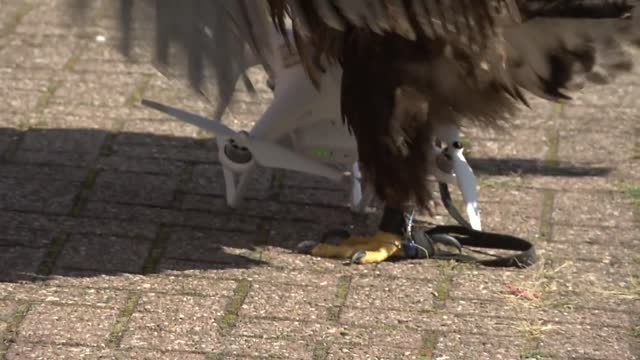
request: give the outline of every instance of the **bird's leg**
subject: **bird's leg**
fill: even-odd
[[[321,243],[304,243],[300,246],[306,247],[311,255],[319,257],[349,259],[354,263],[362,264],[375,263],[381,262],[391,257],[398,256],[403,256],[401,244],[404,234],[406,226],[405,214],[403,210],[387,205],[384,209],[384,213],[377,232],[369,236],[351,236],[343,240],[339,244]]]

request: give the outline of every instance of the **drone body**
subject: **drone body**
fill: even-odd
[[[345,176],[350,177],[351,209],[356,212],[364,212],[373,197],[372,189],[363,183],[358,164],[358,152],[356,140],[342,120],[340,109],[340,91],[342,71],[338,65],[328,65],[315,87],[309,80],[295,51],[272,26],[263,31],[270,31],[274,50],[267,59],[274,86],[274,99],[266,111],[246,134],[234,133],[228,130],[221,130],[214,120],[208,120],[147,100],[143,104],[167,113],[217,135],[219,158],[223,168],[227,204],[232,207],[239,207],[256,165],[302,172],[325,177],[332,181],[340,181]],[[440,165],[444,160],[448,165],[437,167],[435,156],[430,161],[438,181],[459,186],[466,204],[467,215],[473,228],[477,230],[481,228],[477,199],[475,178],[460,149],[453,150],[453,143],[460,144],[457,127],[443,126],[438,129],[438,140],[448,146],[433,153],[440,156]],[[256,158],[248,143],[254,144],[257,140],[275,142],[269,149],[264,149],[256,155],[266,155],[270,152],[276,152],[268,160]],[[277,141],[292,153],[282,156],[285,148],[275,149]],[[454,151],[449,157],[441,153],[446,149]],[[252,65],[258,63],[257,59],[249,59],[246,63]],[[445,167],[454,171],[447,171],[439,167]]]

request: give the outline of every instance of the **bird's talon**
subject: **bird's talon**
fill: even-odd
[[[366,257],[367,254],[366,251],[360,250],[353,255],[351,259],[351,264],[360,264],[362,263],[362,259]]]
[[[297,252],[309,255],[311,254],[313,249],[318,245],[318,242],[310,240],[305,240],[307,241],[300,242],[297,246]]]
[[[456,248],[461,255],[462,251],[462,246],[459,241],[455,238],[449,235],[445,234],[434,234],[430,236],[434,244],[441,244],[447,246]]]

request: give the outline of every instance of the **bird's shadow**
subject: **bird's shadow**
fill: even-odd
[[[327,180],[295,173],[260,169],[251,184],[245,201],[239,209],[227,208],[224,198],[224,185],[214,140],[149,134],[86,129],[31,129],[24,131],[12,128],[0,128],[0,255],[0,281],[34,281],[54,275],[83,277],[119,273],[149,274],[167,271],[246,269],[273,265],[261,255],[264,248],[293,253],[299,241],[321,236],[323,230],[348,227],[353,231],[372,231],[381,215],[375,211],[364,215],[352,213],[347,205],[348,191]],[[607,176],[609,169],[562,165],[550,169],[531,159],[488,159],[476,158],[469,161],[479,175],[503,175],[517,173],[546,176]]]

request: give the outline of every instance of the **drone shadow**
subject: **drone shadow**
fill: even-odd
[[[85,129],[32,129],[25,131],[0,127],[0,253],[0,281],[34,281],[50,275],[73,276],[79,277],[121,273],[145,274],[169,271],[243,269],[277,265],[263,255],[265,247],[284,253],[293,253],[298,242],[319,237],[327,229],[350,227],[350,231],[371,231],[379,219],[379,213],[353,214],[347,206],[348,192],[327,180],[295,173],[260,169],[251,184],[244,205],[238,209],[229,209],[224,202],[224,183],[213,140],[148,134]],[[550,169],[531,159],[475,159],[469,162],[480,175],[506,175],[516,173],[546,176],[606,176],[611,169],[563,165]]]
[[[26,131],[0,127],[0,263],[0,281],[35,281],[50,275],[85,277],[123,273],[142,274],[176,271],[242,269],[279,265],[275,261],[263,255],[266,247],[282,256],[295,252],[298,242],[322,235],[323,230],[357,225],[351,230],[364,229],[377,222],[378,214],[359,215],[351,213],[346,203],[348,193],[326,179],[259,168],[250,184],[246,199],[238,210],[229,208],[224,200],[224,183],[215,140],[125,132],[114,134],[108,131],[88,129],[31,129]]]

